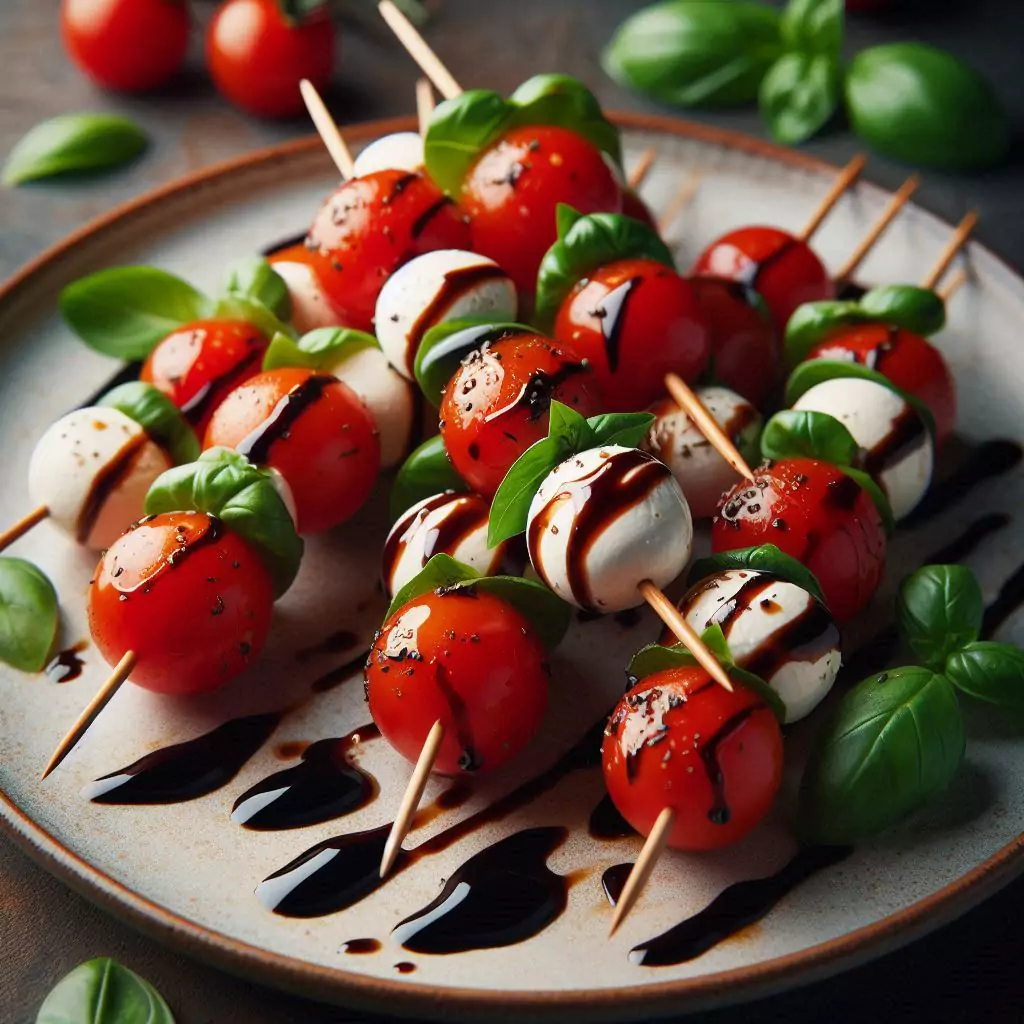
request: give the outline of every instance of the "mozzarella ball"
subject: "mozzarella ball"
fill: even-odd
[[[111,545],[125,529],[143,515],[145,497],[153,481],[173,464],[168,455],[152,441],[140,425],[114,408],[90,407],[67,414],[49,428],[36,445],[29,466],[29,490],[33,503],[48,508],[50,520],[81,543],[95,549],[102,549]]]
[[[482,317],[498,320],[514,320],[518,310],[515,284],[492,259],[463,250],[438,250],[421,255],[400,267],[385,283],[378,297],[375,314],[375,329],[382,348],[393,366],[411,380],[417,350],[428,330],[437,324],[462,317]]]
[[[417,171],[424,166],[424,157],[422,139],[418,133],[406,131],[388,134],[372,142],[362,149],[353,162],[353,177],[359,177],[380,171],[389,170]]]
[[[527,535],[530,560],[545,583],[561,598],[581,608],[604,613],[621,611],[644,602],[637,586],[646,579],[663,588],[683,571],[690,557],[694,532],[687,501],[667,466],[640,450],[611,445],[586,451],[563,462],[548,474],[534,497],[529,510]]]
[[[902,519],[918,504],[930,484],[934,461],[933,441],[925,423],[915,408],[892,389],[874,381],[858,378],[834,378],[813,386],[794,404],[793,409],[827,412],[844,424],[863,451],[862,468],[872,476],[887,495],[896,519]]]
[[[737,482],[737,474],[708,441],[685,412],[670,398],[664,398],[649,408],[656,417],[643,447],[669,467],[683,491],[695,519],[709,518],[715,514],[720,496]],[[755,463],[758,459],[757,443],[763,422],[761,415],[750,402],[727,388],[714,386],[697,389],[696,393],[716,421],[748,461]]]
[[[726,570],[699,582],[677,604],[689,624],[699,633],[716,622],[722,628],[736,664],[765,680],[780,696],[786,707],[786,723],[806,717],[824,698],[834,683],[841,664],[840,635],[834,620],[824,605],[801,587],[768,574],[746,570]],[[663,644],[676,642],[670,632],[662,637]]]
[[[325,294],[316,275],[310,266],[301,262],[275,261],[272,268],[285,280],[291,300],[291,321],[298,333],[303,334],[318,328],[337,326],[338,317]]]

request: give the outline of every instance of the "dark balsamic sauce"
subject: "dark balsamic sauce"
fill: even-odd
[[[132,436],[96,474],[92,480],[89,492],[80,510],[75,529],[75,533],[78,543],[85,544],[93,530],[106,502],[121,481],[128,475],[149,439],[144,432]]]
[[[981,635],[982,639],[990,639],[995,633],[1017,610],[1024,601],[1024,564],[1016,569],[1002,585],[996,597],[986,608],[984,614]]]
[[[754,291],[758,291],[761,277],[765,271],[785,257],[788,252],[798,246],[798,240],[794,238],[783,241],[776,250],[760,261],[750,259],[735,279],[744,287]]]
[[[423,232],[436,215],[443,209],[454,202],[451,198],[446,196],[442,196],[421,213],[413,222],[410,229],[410,234],[413,240],[418,239]]]
[[[350,630],[339,630],[329,635],[323,640],[316,644],[296,651],[296,660],[300,663],[304,663],[321,655],[343,653],[353,648],[359,642],[359,637]]]
[[[970,524],[962,534],[931,554],[923,564],[946,564],[963,561],[977,548],[984,539],[1009,525],[1011,517],[1004,513],[993,513],[981,517]]]
[[[330,670],[317,678],[311,685],[312,692],[321,693],[334,689],[352,678],[362,678],[352,676],[355,671],[362,668],[366,660],[368,650],[364,650],[345,663]]]
[[[78,655],[88,647],[87,641],[80,641],[71,647],[61,651],[46,665],[44,671],[50,680],[59,684],[70,682],[80,677],[84,666],[84,660]]]
[[[712,802],[707,813],[708,820],[717,825],[726,825],[731,817],[731,810],[728,804],[725,789],[724,773],[719,762],[719,747],[733,735],[755,711],[765,705],[756,704],[744,708],[728,719],[708,740],[698,747],[698,753],[712,788]]]
[[[601,840],[614,840],[631,837],[637,834],[633,828],[623,817],[608,794],[605,795],[591,812],[588,823],[588,833],[593,838]]]
[[[394,964],[394,969],[402,974],[407,974],[412,973],[416,970],[416,966],[413,962],[403,961]]]
[[[262,348],[254,337],[248,352],[233,366],[220,375],[206,382],[187,402],[182,405],[180,410],[185,419],[194,427],[201,423],[222,398],[225,387],[233,382],[257,374],[262,365],[263,355]]]
[[[595,315],[599,318],[604,342],[606,357],[610,371],[614,373],[618,368],[622,334],[630,300],[643,280],[639,275],[625,281],[606,294],[595,311]]]
[[[434,366],[441,362],[463,360],[486,345],[528,334],[526,330],[496,327],[492,324],[480,324],[467,327],[454,333],[431,347],[421,358],[421,374],[428,376]]]
[[[138,379],[143,365],[142,361],[135,361],[125,365],[77,406],[76,409],[81,409],[96,405],[109,391],[118,386]]]
[[[903,411],[893,421],[887,434],[866,452],[863,461],[862,468],[875,479],[887,469],[897,464],[925,443],[928,437],[927,428],[922,417],[914,407],[908,403]]]
[[[852,281],[838,282],[839,286],[837,294],[837,299],[845,301],[859,301],[867,293],[867,289],[851,280]]]
[[[260,255],[265,258],[271,257],[282,251],[296,247],[305,243],[308,232],[304,231],[303,232],[290,236],[280,241],[271,244],[260,250]]]
[[[341,948],[346,954],[355,955],[364,955],[376,953],[383,947],[379,940],[371,938],[358,938],[345,941]]]
[[[237,451],[255,465],[265,464],[268,460],[271,448],[275,442],[287,438],[291,429],[304,411],[321,399],[326,388],[337,381],[334,377],[323,375],[313,375],[294,388],[286,395],[280,399],[268,417],[251,433],[236,446]]]
[[[634,865],[630,862],[613,865],[604,871],[601,881],[602,889],[607,900],[612,907],[616,906]]]

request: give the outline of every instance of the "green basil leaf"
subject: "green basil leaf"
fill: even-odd
[[[550,404],[548,437],[561,439],[567,452],[575,453],[596,446],[593,432],[587,419],[569,406],[553,399]]]
[[[179,410],[165,394],[151,384],[140,381],[131,381],[114,388],[100,399],[98,405],[117,409],[139,424],[153,441],[169,453],[175,465],[191,462],[198,458],[201,450],[200,443],[193,430]]]
[[[480,578],[480,573],[471,567],[454,559],[449,554],[434,554],[419,572],[394,594],[383,620],[388,620],[401,608],[412,600],[427,593],[443,588],[450,587],[459,582],[474,581]]]
[[[443,191],[456,198],[459,194],[464,180],[480,152],[496,140],[507,130],[512,113],[508,103],[498,93],[487,90],[470,90],[454,98],[442,102],[434,109],[424,140],[424,162],[428,174]]]
[[[151,984],[134,972],[111,959],[106,957],[89,960],[79,965],[61,979],[46,997],[36,1017],[36,1024],[174,1024],[174,1018],[166,1002]]]
[[[252,466],[244,456],[225,448],[212,448],[203,452],[197,461],[168,470],[155,480],[146,496],[145,511],[149,515],[186,509],[201,511],[216,517],[253,547],[273,579],[277,597],[281,596],[291,585],[299,569],[303,551],[303,541],[298,535],[288,510],[269,474]]]
[[[795,145],[807,140],[828,122],[838,106],[842,82],[842,72],[840,60],[831,54],[799,52],[794,51],[785,54],[774,63],[762,81],[759,94],[759,103],[762,116],[775,140],[786,145]]]
[[[854,480],[868,495],[878,512],[887,536],[891,537],[895,531],[895,520],[889,499],[875,480],[866,472],[857,468],[846,465],[840,465],[835,468],[840,469],[844,474]]]
[[[0,561],[0,660],[22,671],[35,672],[44,668],[55,639],[59,620],[58,599],[51,582],[41,570],[31,563],[20,558],[2,557]]]
[[[423,499],[445,491],[464,492],[470,490],[453,466],[447,454],[442,437],[436,434],[418,446],[406,459],[398,471],[391,486],[389,508],[392,521],[396,520],[408,509]]]
[[[262,368],[266,371],[282,367],[297,367],[318,370],[327,370],[360,350],[379,347],[376,338],[372,335],[355,329],[327,327],[314,329],[296,340],[289,334],[278,332],[273,335],[264,357]]]
[[[945,326],[946,318],[945,301],[935,291],[912,285],[885,285],[871,289],[862,296],[859,303],[860,311],[873,321],[892,325],[926,337],[939,332]]]
[[[823,300],[802,304],[795,310],[785,328],[784,343],[785,354],[788,365],[795,366],[805,360],[815,346],[848,325],[869,322],[871,318],[864,314],[858,302],[841,300]]]
[[[550,436],[533,444],[515,461],[502,481],[493,499],[489,519],[488,546],[492,548],[503,541],[522,533],[526,530],[530,505],[537,491],[548,474],[571,454],[571,450],[562,437]]]
[[[230,294],[252,299],[260,303],[277,317],[286,320],[291,316],[291,299],[287,284],[266,259],[259,257],[245,257],[232,265],[226,276],[225,291]]]
[[[748,2],[721,3],[704,0],[671,0],[638,10],[620,26],[602,56],[603,68],[615,80],[668,103],[683,107],[740,105],[754,101],[765,72],[784,53],[778,13],[763,4]]]
[[[858,459],[859,446],[844,424],[829,414],[811,410],[784,409],[775,414],[765,426],[761,436],[761,452],[765,459],[799,458],[803,457],[815,459],[837,465],[850,465]]]
[[[186,323],[209,317],[214,309],[213,303],[185,281],[155,267],[128,266],[102,270],[73,282],[61,291],[59,299],[60,312],[68,326],[90,347],[103,354],[128,361],[145,359],[159,341]]]
[[[52,118],[35,126],[14,146],[3,168],[3,182],[9,186],[68,172],[106,170],[125,164],[138,155],[148,144],[147,136],[139,126],[125,117],[106,114],[70,114]]]
[[[781,18],[781,31],[783,40],[789,49],[826,54],[838,59],[841,53],[844,33],[844,0],[790,0]]]
[[[261,332],[268,339],[278,334],[294,337],[295,331],[281,320],[261,302],[251,297],[231,293],[219,300],[214,308],[213,316],[218,319],[242,321],[251,325]]]
[[[988,641],[974,641],[967,644],[950,655],[945,665],[945,674],[958,689],[978,699],[1006,708],[1024,709],[1024,651],[1012,645]]]
[[[799,561],[782,551],[775,544],[764,544],[758,546],[720,552],[697,560],[692,567],[688,579],[691,586],[707,577],[726,570],[743,570],[766,573],[787,581],[807,591],[824,604],[824,597],[819,582],[812,572]]]
[[[965,744],[964,725],[954,690],[947,679],[925,668],[904,666],[864,679],[846,694],[820,736],[804,772],[800,801],[800,830],[807,840],[829,844],[845,844],[868,838],[898,823],[948,786],[962,760]]]
[[[1009,151],[1011,136],[1008,115],[988,83],[972,68],[948,52],[921,43],[905,42],[872,47],[859,52],[850,63],[846,75],[846,107],[853,130],[874,148],[887,155],[917,165],[951,169],[978,169],[999,163]]]
[[[652,259],[674,269],[672,253],[655,231],[646,224],[620,214],[597,213],[578,217],[546,253],[539,267],[536,300],[536,320],[543,327],[552,325],[562,303],[579,280],[598,267],[620,260],[635,258]]]
[[[593,439],[591,447],[610,445],[619,445],[623,447],[638,447],[650,429],[656,418],[652,413],[610,413],[592,417],[587,420]]]
[[[971,569],[962,565],[927,565],[910,574],[901,584],[896,603],[897,622],[910,647],[926,666],[936,671],[942,671],[949,656],[959,649],[978,639],[982,626],[984,604],[981,589]]]

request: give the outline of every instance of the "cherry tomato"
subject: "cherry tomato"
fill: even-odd
[[[165,83],[179,70],[185,60],[189,33],[189,8],[186,0],[61,0],[61,32],[65,49],[79,69],[100,86],[116,91],[135,92],[150,90]]]
[[[676,814],[667,844],[676,849],[701,850],[717,848],[736,841],[751,831],[767,814],[781,785],[783,758],[782,734],[773,712],[755,693],[739,685],[730,693],[713,681],[699,666],[667,669],[645,678],[621,699],[608,722],[602,749],[604,775],[609,794],[623,817],[642,834],[648,834],[662,810],[669,806]]]
[[[578,283],[564,302],[556,319],[554,335],[589,361],[605,399],[605,410],[611,412],[642,410],[665,393],[664,376],[673,371],[692,383],[707,365],[709,350],[708,332],[690,283],[670,268],[654,260],[630,259],[614,262],[594,272]]]
[[[644,200],[632,188],[624,188],[622,195],[622,213],[627,216],[640,221],[656,231],[658,230],[656,220],[652,212]]]
[[[360,509],[373,489],[380,466],[380,449],[376,426],[367,409],[352,390],[334,377],[316,374],[307,369],[283,368],[262,373],[232,391],[214,412],[205,437],[205,447],[225,446],[243,453],[255,464],[276,470],[286,483],[296,510],[296,526],[300,533],[316,533],[342,522]]]
[[[712,527],[712,547],[716,553],[772,543],[810,569],[819,580],[827,606],[838,623],[848,622],[867,605],[882,579],[885,564],[886,538],[880,515],[866,492],[835,466],[809,459],[784,459],[758,467],[753,484],[742,481],[724,495]]]
[[[544,647],[525,618],[508,603],[477,588],[432,591],[407,603],[386,621],[370,652],[366,668],[366,690],[370,711],[385,738],[402,755],[415,763],[432,724],[440,720],[446,732],[433,768],[443,774],[496,768],[519,752],[536,732],[547,706],[548,668]]]
[[[558,203],[566,203],[582,213],[621,211],[623,191],[599,149],[569,129],[547,126],[514,128],[478,158],[463,184],[462,202],[471,219],[472,249],[495,260],[511,276],[524,300],[533,297],[540,261],[557,238],[555,214]]]
[[[948,438],[954,429],[956,416],[956,393],[954,380],[948,366],[939,351],[926,339],[908,331],[879,324],[848,327],[818,344],[807,357],[850,360],[876,370],[901,389],[921,399],[931,410],[935,418],[937,435],[940,442]]]
[[[779,379],[780,361],[778,344],[771,319],[757,301],[757,295],[737,282],[721,278],[696,276],[690,279],[696,300],[708,326],[712,363],[716,380],[745,398],[759,408],[763,408]]]
[[[760,293],[767,304],[780,338],[794,310],[803,303],[833,298],[835,293],[834,285],[821,261],[808,245],[788,232],[773,227],[755,226],[730,232],[708,247],[698,259],[693,269],[695,274],[723,277],[746,284]]]
[[[334,55],[333,27],[325,9],[319,8],[299,19],[287,18],[277,0],[227,0],[216,11],[207,30],[206,43],[207,64],[217,89],[232,103],[250,113],[263,117],[287,117],[301,112],[304,106],[298,86],[302,79],[309,79],[320,91],[325,88],[331,77]]]
[[[325,203],[313,223],[306,245],[319,259],[313,263],[321,283],[342,324],[365,331],[372,331],[375,305],[384,282],[394,270],[417,255],[440,249],[469,249],[469,228],[461,211],[422,174],[389,169],[346,181]]]
[[[151,383],[170,398],[200,435],[204,432],[214,410],[227,393],[260,370],[268,339],[257,329],[245,322],[209,320],[185,324],[160,341],[147,358],[140,374],[141,379]]]
[[[191,694],[211,690],[229,681],[260,655],[269,628],[273,602],[273,585],[267,570],[249,546],[214,517],[198,512],[171,512],[142,519],[121,536],[103,555],[89,591],[88,615],[92,637],[104,659],[114,665],[130,650],[137,658],[130,679],[144,688],[164,693]]]
[[[587,364],[573,351],[538,335],[523,333],[487,345],[467,357],[446,388],[440,407],[440,430],[451,462],[471,489],[491,499],[511,465],[531,445],[547,435],[550,404],[553,399],[570,406],[586,418],[602,410],[600,390]]]

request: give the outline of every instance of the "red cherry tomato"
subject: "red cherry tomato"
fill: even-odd
[[[137,658],[130,679],[144,688],[164,693],[191,694],[211,690],[229,681],[260,655],[269,627],[273,602],[273,585],[267,570],[249,546],[214,517],[195,512],[177,512],[148,517],[131,527],[104,553],[90,588],[88,610],[91,634],[102,656],[113,665],[131,650]]]
[[[522,297],[529,298],[534,294],[538,269],[543,256],[557,238],[556,205],[566,202],[581,213],[620,212],[623,192],[599,149],[569,129],[547,126],[515,128],[479,156],[463,184],[462,202],[471,220],[473,250],[495,260],[512,277]]]
[[[554,336],[589,361],[605,399],[605,410],[611,412],[642,410],[665,393],[664,376],[673,371],[692,383],[707,365],[709,350],[708,333],[690,283],[670,268],[654,260],[628,258],[602,267],[579,282],[563,303],[556,319]]]
[[[65,48],[74,62],[89,78],[107,89],[130,92],[146,91],[162,85],[178,71],[185,59],[189,33],[189,8],[186,0],[63,0],[61,8],[61,33]]]
[[[847,622],[866,606],[883,578],[887,540],[879,513],[865,491],[838,469],[825,463],[803,458],[780,460],[757,468],[753,485],[744,480],[723,496],[712,526],[712,546],[715,553],[772,543],[810,568],[819,581],[829,610],[839,624]]]
[[[388,169],[347,181],[327,200],[314,221],[306,244],[319,259],[314,264],[325,292],[344,325],[372,332],[375,303],[385,281],[400,265],[421,254],[440,249],[469,249],[469,228],[458,208],[423,174]]]
[[[756,294],[737,282],[721,278],[694,276],[691,281],[697,303],[707,323],[715,379],[760,408],[764,407],[779,378],[780,362],[778,345],[773,325],[765,310],[757,307]]]
[[[936,421],[937,438],[940,442],[948,438],[954,429],[956,416],[956,393],[954,380],[948,366],[939,351],[925,339],[911,332],[878,324],[847,327],[816,346],[807,357],[850,360],[876,370],[901,389],[919,398],[931,409]]]
[[[450,460],[471,489],[491,499],[511,465],[531,445],[547,435],[550,404],[553,399],[570,406],[586,418],[602,410],[600,390],[586,363],[573,351],[538,335],[524,333],[487,345],[467,358],[447,386],[440,407],[440,429]]]
[[[159,342],[147,359],[140,374],[141,379],[151,383],[170,398],[200,435],[204,432],[214,410],[227,393],[260,370],[268,339],[257,329],[245,322],[210,320],[185,324]]]
[[[627,216],[640,221],[656,231],[658,230],[656,220],[652,212],[644,200],[632,188],[625,188],[622,194],[622,213]]]
[[[753,288],[765,298],[780,338],[794,310],[802,303],[833,298],[835,293],[834,285],[821,261],[808,245],[788,232],[773,227],[755,226],[730,232],[708,247],[698,259],[693,269],[694,274],[717,276],[740,282]]]
[[[772,710],[753,692],[738,685],[732,693],[719,686],[699,666],[663,670],[644,679],[621,699],[610,718],[601,752],[607,790],[622,816],[643,835],[649,834],[662,809],[671,807],[676,816],[668,841],[671,848],[693,850],[713,849],[737,841],[751,831],[767,814],[781,785],[783,758],[782,734]]]
[[[548,668],[544,647],[525,618],[508,603],[475,588],[430,592],[407,603],[386,621],[370,652],[366,668],[366,691],[370,711],[386,740],[409,761],[416,761],[432,724],[440,720],[446,730],[434,768],[443,774],[496,768],[519,752],[534,735],[547,708]]]
[[[285,16],[277,0],[228,0],[215,11],[206,35],[207,63],[216,87],[229,101],[246,111],[261,117],[285,117],[301,112],[304,106],[299,89],[299,82],[306,77],[321,91],[329,83],[333,67],[334,35],[330,18],[322,7],[296,21]]]
[[[215,411],[206,434],[205,447],[224,446],[238,450],[255,464],[276,470],[287,484],[294,502],[299,533],[316,533],[346,520],[363,505],[373,488],[380,467],[380,449],[376,426],[367,409],[352,390],[334,377],[319,375],[304,369],[280,368],[256,376],[230,393]]]

